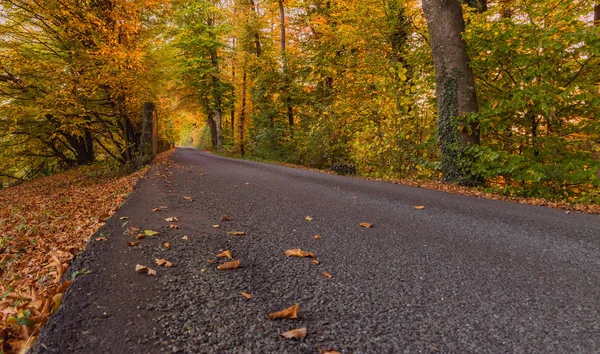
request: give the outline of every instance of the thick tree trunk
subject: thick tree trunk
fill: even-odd
[[[217,133],[217,151],[220,151],[222,147],[222,111],[218,108],[215,112],[216,127]]]
[[[439,138],[442,155],[442,169],[445,180],[469,183],[474,180],[469,171],[465,169],[464,148],[472,144],[479,144],[479,128],[477,123],[466,121],[465,116],[478,111],[478,107],[475,88],[473,73],[469,65],[469,58],[466,51],[466,45],[462,38],[465,27],[461,4],[458,0],[423,0],[423,8],[428,26],[436,74],[436,90],[438,105],[438,122]]]
[[[284,87],[285,95],[285,101],[287,109],[287,116],[289,125],[292,126],[294,125],[294,117],[293,108],[290,95],[290,83],[289,76],[288,63],[286,51],[286,42],[285,19],[285,11],[283,3],[283,0],[279,0],[280,21],[281,39],[281,48],[283,64]]]
[[[600,2],[596,1],[595,3],[594,12],[594,23],[597,27],[598,26],[600,25]]]
[[[214,119],[211,114],[207,115],[207,123],[208,123],[211,135],[211,144],[213,149],[216,149],[218,145],[218,139],[217,126]]]

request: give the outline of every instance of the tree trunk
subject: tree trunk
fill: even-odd
[[[469,170],[465,166],[469,161],[465,161],[464,148],[472,144],[479,144],[479,127],[477,123],[467,122],[465,118],[470,114],[478,111],[478,107],[475,88],[473,73],[469,65],[470,61],[466,51],[466,44],[461,37],[465,27],[461,4],[458,0],[423,0],[423,8],[428,26],[436,75],[436,90],[438,105],[438,121],[439,139],[442,156],[442,169],[445,180],[466,183],[471,183],[475,181]]]
[[[594,12],[594,23],[597,27],[598,26],[600,25],[600,2],[596,1],[595,3]]]
[[[281,44],[281,48],[283,65],[284,87],[285,101],[287,109],[287,113],[288,121],[290,127],[294,125],[294,120],[293,107],[291,102],[290,91],[290,85],[288,65],[287,57],[286,52],[286,42],[285,19],[285,10],[283,4],[283,0],[278,0],[280,15]]]
[[[217,142],[216,147],[217,145],[217,151],[220,151],[222,147],[222,112],[219,108],[215,111],[217,138]]]
[[[246,109],[246,101],[247,79],[247,75],[244,67],[244,71],[242,81],[241,105],[241,110],[238,125],[239,123],[238,130],[239,137],[240,143],[240,152],[243,157],[245,153],[244,136],[244,129]]]

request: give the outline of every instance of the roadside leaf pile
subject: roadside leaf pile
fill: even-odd
[[[85,248],[89,239],[119,207],[140,177],[146,173],[145,169],[121,178],[108,177],[95,167],[86,167],[32,181],[0,191],[0,352],[6,353],[23,351],[33,344],[41,326],[58,307],[70,282],[61,282],[72,258]],[[106,240],[111,235],[100,235],[94,242]]]

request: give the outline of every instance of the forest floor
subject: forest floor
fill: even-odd
[[[598,216],[460,195],[260,163],[229,159],[189,149],[176,149],[169,163],[153,166],[138,183],[133,194],[93,237],[86,251],[74,259],[68,274],[75,279],[65,294],[62,305],[41,332],[33,353],[108,352],[149,353],[317,353],[452,352],[471,353],[506,352],[592,352],[600,348],[600,309],[596,301],[600,296],[600,245]],[[298,336],[300,340],[284,339],[283,335]]]
[[[90,239],[120,207],[140,178],[145,175],[147,168],[125,176],[119,176],[102,166],[87,166],[31,181],[0,191],[0,352],[16,352],[31,345],[39,332],[40,328],[61,303],[62,295],[71,282],[62,279],[71,259],[84,250],[89,242],[101,242],[105,239],[103,235]],[[163,155],[156,162],[164,161],[167,156]]]

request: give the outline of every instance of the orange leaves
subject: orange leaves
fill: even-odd
[[[229,217],[226,215],[222,215],[224,216],[221,216],[220,221],[221,219],[221,222],[229,221]]]
[[[163,245],[164,248],[166,249],[170,249],[170,244],[169,242],[165,242]]]
[[[314,253],[303,251],[299,248],[295,249],[290,249],[285,251],[285,255],[289,257],[308,257],[315,258],[316,256]]]
[[[303,328],[302,328],[291,330],[287,332],[282,333],[281,336],[287,339],[294,339],[298,340],[302,339],[306,336],[307,332],[307,328],[305,327]]]
[[[169,226],[170,229],[181,229],[181,227],[179,225],[171,224]]]
[[[268,318],[272,320],[281,319],[294,319],[298,318],[299,307],[299,303],[281,311],[276,312],[268,315]]]
[[[309,216],[307,216],[306,215],[305,220],[311,222],[309,221],[313,221],[313,218]]]
[[[94,241],[105,241],[107,240],[106,237],[99,237],[94,239],[96,240]]]
[[[192,198],[188,196],[184,196],[183,198],[189,201],[193,201],[193,199]]]
[[[425,206],[414,206],[414,209],[418,210],[422,210],[425,209]]]
[[[127,242],[127,245],[131,247],[139,245],[143,242],[139,241],[136,241],[134,242]]]
[[[221,258],[226,257],[229,259],[231,259],[233,258],[230,250],[226,250],[216,255],[217,258]]]
[[[319,265],[320,263],[321,262],[317,260],[313,260],[312,263],[315,265]]]
[[[361,227],[366,228],[372,228],[373,226],[373,224],[365,222],[361,222],[360,225]]]
[[[177,222],[180,220],[176,217],[171,217],[163,219],[168,222]]]
[[[154,276],[157,274],[155,270],[151,269],[146,266],[140,265],[141,264],[136,264],[135,269],[136,272],[142,274],[146,274]]]
[[[321,236],[320,235],[316,235],[315,234],[314,239],[321,239]]]
[[[244,298],[249,299],[253,298],[252,297],[252,295],[246,292],[241,292],[241,294]]]
[[[235,260],[237,261],[227,262],[222,264],[217,267],[218,270],[233,270],[239,268],[240,264],[240,260]]]
[[[161,266],[169,268],[173,266],[173,263],[165,259],[161,259],[163,258],[159,259],[155,259],[155,263],[160,267]]]
[[[329,273],[325,271],[324,273],[323,271],[323,275],[328,278],[331,279],[332,277],[333,276]]]

